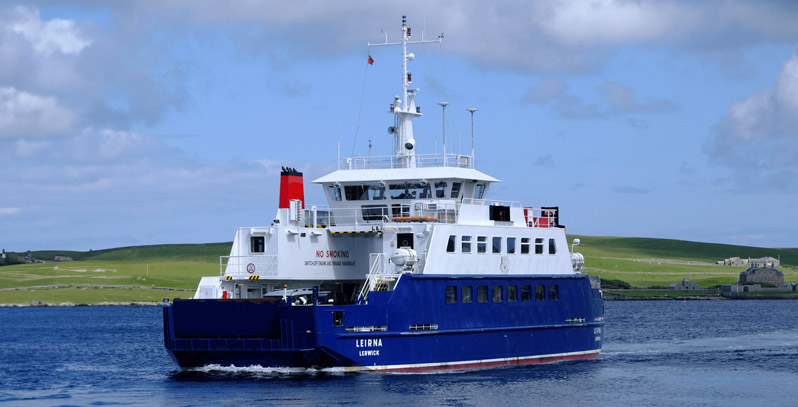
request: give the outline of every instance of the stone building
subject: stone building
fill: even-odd
[[[740,274],[739,284],[766,283],[772,284],[778,288],[784,286],[784,276],[782,272],[772,267],[752,267]]]
[[[675,291],[693,291],[701,289],[697,283],[691,282],[685,277],[682,282],[678,283],[673,283],[669,285],[669,289]]]

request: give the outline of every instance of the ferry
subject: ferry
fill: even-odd
[[[329,205],[309,205],[305,203],[303,174],[292,168],[282,168],[277,212],[269,226],[238,227],[229,256],[221,256],[219,275],[202,277],[193,299],[164,300],[164,345],[180,368],[219,365],[358,370],[390,372],[420,372],[533,364],[597,358],[601,350],[604,306],[599,281],[581,272],[585,258],[572,250],[580,242],[575,238],[569,248],[558,207],[531,207],[517,202],[488,199],[488,192],[497,179],[475,169],[473,146],[470,155],[447,153],[444,134],[443,154],[418,154],[411,121],[422,116],[407,66],[414,58],[407,46],[442,41],[442,35],[433,40],[411,40],[412,32],[403,15],[400,42],[368,43],[368,47],[395,46],[402,48],[402,93],[391,101],[393,155],[338,158],[338,170],[312,181],[322,187]]]

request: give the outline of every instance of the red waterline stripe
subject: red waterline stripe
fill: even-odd
[[[498,361],[480,362],[457,364],[447,364],[443,363],[438,365],[424,366],[419,367],[395,368],[388,367],[384,369],[375,370],[380,372],[403,373],[420,373],[447,370],[457,370],[487,368],[514,365],[530,365],[551,363],[555,362],[573,360],[588,360],[598,358],[599,352],[573,355],[544,357],[523,359],[518,358]]]

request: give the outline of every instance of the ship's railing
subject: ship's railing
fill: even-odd
[[[524,215],[526,223],[528,227],[543,228],[549,228],[558,226],[558,218],[557,211],[550,208],[545,208],[523,207]]]
[[[256,255],[254,256],[220,256],[220,276],[225,277],[229,277],[232,279],[249,279],[250,277],[273,276],[277,275],[278,271],[278,255]]]
[[[411,167],[411,158],[393,155],[385,156],[347,157],[340,158],[338,165],[338,170],[386,169],[393,168],[407,168]],[[443,167],[474,168],[473,157],[469,155],[434,153],[432,154],[416,154],[414,157],[415,167]]]
[[[463,204],[482,205],[497,205],[513,207],[522,207],[521,202],[517,201],[500,200],[490,199],[481,199],[467,198],[463,198],[462,202]]]
[[[374,286],[376,285],[380,275],[382,275],[387,268],[385,253],[370,253],[369,258],[369,272],[366,277],[366,279],[357,299],[364,301],[369,291],[373,290]]]
[[[340,208],[316,207],[316,221],[314,225],[311,210],[307,210],[304,217],[306,227],[354,226],[356,230],[369,230],[378,225],[389,223],[456,223],[458,218],[459,204],[453,202],[415,202],[404,204],[380,204],[375,201],[368,201],[372,203],[353,208]]]

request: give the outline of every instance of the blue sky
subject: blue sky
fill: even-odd
[[[372,48],[375,65],[367,65],[367,42],[398,39],[401,16],[405,14],[415,37],[445,35],[444,44],[416,47],[410,68],[424,116],[413,123],[420,153],[441,149],[440,101],[450,101],[446,118],[448,149],[470,152],[470,119],[466,108],[475,106],[477,168],[504,181],[493,186],[490,196],[534,206],[559,205],[569,233],[605,236],[656,237],[768,247],[798,247],[798,5],[793,2],[704,1],[511,1],[494,4],[476,1],[338,2],[269,2],[189,0],[105,2],[44,1],[0,2],[0,247],[7,250],[68,249],[83,250],[145,244],[230,241],[237,226],[268,224],[276,209],[280,166],[294,166],[305,173],[307,200],[323,205],[321,189],[307,182],[334,169],[338,140],[344,155],[368,154],[368,139],[372,139],[374,155],[390,153],[388,105],[400,90],[401,61],[395,48]]]

